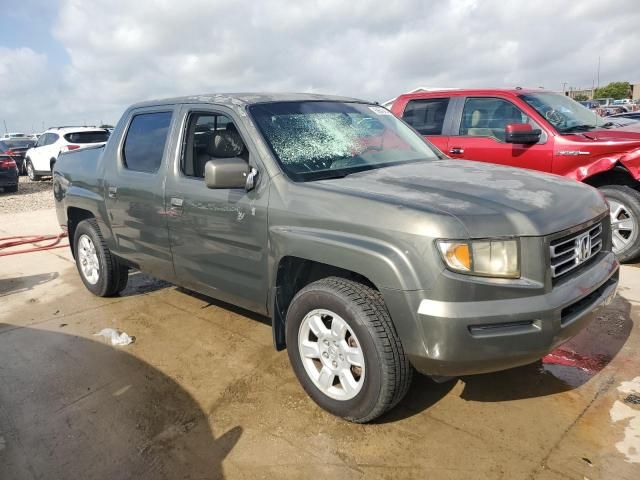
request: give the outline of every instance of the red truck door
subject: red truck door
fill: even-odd
[[[393,113],[399,116],[445,154],[447,151],[449,137],[444,134],[446,122],[451,117],[451,113],[448,113],[450,101],[448,97],[442,98],[429,98],[409,100],[405,105],[399,105],[398,111],[393,111],[397,108],[392,108]]]
[[[544,129],[521,109],[509,100],[495,97],[466,97],[461,103],[454,120],[453,134],[449,138],[446,153],[453,158],[458,158],[481,161],[537,170],[551,172],[553,155],[553,136],[549,135]],[[527,122],[535,129],[542,129],[542,134],[539,142],[535,144],[518,144],[505,142],[505,127],[510,124],[522,124]]]

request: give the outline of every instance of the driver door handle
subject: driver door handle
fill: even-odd
[[[459,155],[464,153],[464,149],[460,147],[452,147],[449,151],[450,154],[454,154]]]
[[[108,187],[108,197],[114,199],[117,197],[117,187],[113,186],[109,186],[111,187]]]

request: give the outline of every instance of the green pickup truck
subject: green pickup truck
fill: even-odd
[[[54,168],[54,192],[59,223],[68,233],[80,276],[87,289],[99,296],[117,295],[126,285],[131,267],[184,287],[270,317],[275,348],[287,349],[291,364],[303,388],[323,409],[354,422],[369,422],[397,404],[407,392],[414,371],[439,378],[495,371],[534,362],[585,327],[598,309],[615,295],[619,265],[611,251],[611,230],[607,204],[594,188],[556,176],[481,163],[450,160],[382,106],[354,99],[306,94],[233,94],[185,97],[135,104],[126,111],[106,145],[61,154]]]

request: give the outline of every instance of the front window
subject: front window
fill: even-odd
[[[597,115],[594,111],[590,110],[569,97],[558,94],[546,92],[539,93],[531,93],[520,95],[520,98],[532,107],[556,129],[560,133],[572,133],[591,130],[603,126],[606,122]]]
[[[308,181],[329,178],[339,178],[355,172],[380,168],[398,164],[440,158],[439,154],[411,129],[385,109],[376,105],[322,101],[285,102],[257,104],[250,107],[250,112],[277,160],[290,178],[296,181]]]

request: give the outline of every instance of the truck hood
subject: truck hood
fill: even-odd
[[[472,238],[503,236],[537,236],[546,235],[578,225],[606,212],[608,207],[595,188],[559,176],[471,161],[440,160],[406,164],[352,174],[346,177],[312,182],[320,187],[381,202],[396,204],[400,207],[421,210],[427,212],[447,213],[457,218],[464,226]]]

